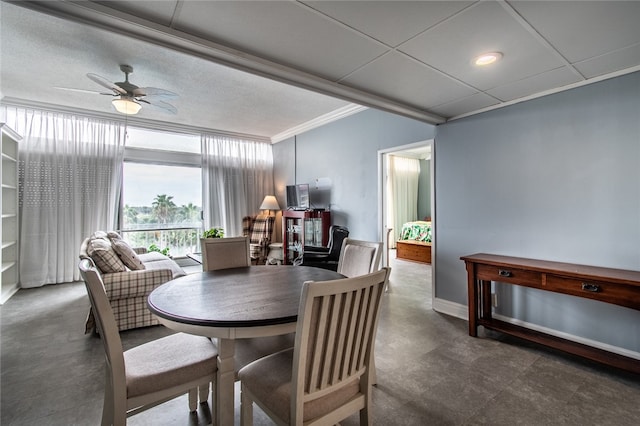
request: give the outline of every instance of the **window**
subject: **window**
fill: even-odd
[[[148,149],[158,151],[169,151],[199,154],[201,151],[199,135],[193,135],[167,132],[137,128],[128,128],[126,146],[132,148],[137,148]]]
[[[123,179],[121,203],[120,227],[124,238],[134,247],[144,247],[180,258],[190,252],[198,252],[199,238],[202,231],[202,178],[198,154],[200,150],[199,137],[193,136],[129,128],[123,168]]]

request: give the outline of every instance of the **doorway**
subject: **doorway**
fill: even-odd
[[[435,216],[434,153],[434,143],[433,139],[397,146],[378,151],[378,201],[379,235],[384,244],[383,265],[389,265],[389,256],[393,255],[391,251],[401,229],[393,229],[389,232],[389,228],[398,228],[397,219],[394,225],[389,222],[393,214],[393,202],[390,196],[388,186],[390,157],[417,159],[420,165],[419,180],[421,187],[418,192],[419,196],[417,210],[409,220],[419,220],[430,219],[432,232],[435,227]],[[433,273],[435,256],[435,238],[432,243],[432,257],[431,264],[432,272],[431,276],[435,278],[435,273]],[[433,291],[435,284],[432,279],[430,283],[432,300],[435,296]]]

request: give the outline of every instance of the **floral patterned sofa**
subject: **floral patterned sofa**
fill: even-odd
[[[158,252],[147,252],[147,248],[131,248],[116,231],[98,231],[83,241],[80,250],[80,259],[89,258],[101,273],[107,295],[111,304],[120,331],[159,324],[158,320],[150,312],[147,307],[147,297],[152,290],[171,279],[186,275],[183,269],[172,259]],[[90,309],[85,326],[85,333],[89,333],[95,330],[95,322]]]

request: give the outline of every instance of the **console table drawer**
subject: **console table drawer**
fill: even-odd
[[[522,269],[481,264],[476,264],[476,273],[477,279],[482,280],[510,283],[539,288],[542,288],[542,274],[538,272],[523,270]]]
[[[545,284],[543,288],[550,291],[588,298],[600,301],[628,307],[635,309],[640,309],[640,294],[630,286],[612,283],[589,280],[582,280],[551,275],[548,275]]]

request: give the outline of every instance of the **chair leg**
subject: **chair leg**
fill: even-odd
[[[110,397],[108,395],[106,391],[104,397],[102,417],[101,424],[103,426],[111,426],[113,423],[113,404]]]
[[[241,426],[253,426],[253,402],[247,391],[244,388],[243,384],[241,382],[241,401],[240,422]]]
[[[188,398],[189,412],[193,412],[197,411],[197,388],[193,388],[188,390]]]
[[[210,384],[208,381],[205,386],[204,384],[198,387],[199,393],[199,400],[201,404],[209,402],[208,401]]]

